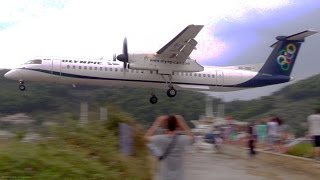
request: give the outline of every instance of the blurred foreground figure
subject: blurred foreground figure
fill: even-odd
[[[160,163],[158,177],[159,180],[184,180],[183,163],[183,156],[185,151],[185,147],[189,145],[193,142],[193,137],[190,129],[181,116],[177,115],[173,116],[159,116],[145,135],[145,139],[150,142],[149,147],[152,151],[154,155],[158,158]],[[154,135],[156,130],[161,127],[165,129],[165,134],[158,135]]]
[[[316,160],[320,160],[320,108],[318,108],[315,110],[315,114],[308,116],[309,130],[309,136],[311,136],[313,140],[314,146],[314,156]]]
[[[257,130],[256,132],[255,124],[252,122],[251,122],[248,127],[248,143],[249,155],[250,157],[254,157],[256,154],[255,148],[257,139]]]

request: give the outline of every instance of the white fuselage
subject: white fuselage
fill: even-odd
[[[123,63],[119,61],[109,61],[93,59],[51,58],[41,58],[41,64],[27,63],[20,66],[12,70],[5,75],[7,78],[26,82],[30,81],[51,82],[63,84],[86,85],[92,85],[118,87],[156,88],[163,89],[167,89],[166,79],[168,81],[170,75],[161,75],[155,70],[143,70],[125,69],[124,73]],[[180,72],[176,71],[172,73],[172,83],[175,89],[201,90],[210,91],[231,91],[243,89],[242,87],[234,87],[251,79],[257,75],[257,72],[245,70],[221,68],[221,67],[206,66],[203,71],[197,72]]]

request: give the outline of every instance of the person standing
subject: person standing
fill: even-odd
[[[276,142],[277,135],[278,137],[277,131],[278,127],[278,123],[276,122],[274,117],[270,119],[269,120],[267,123],[268,141],[269,147],[272,151],[274,151],[276,150],[275,146]]]
[[[144,138],[158,148],[159,156],[158,156],[160,164],[159,168],[158,179],[161,180],[184,180],[183,165],[185,148],[193,142],[193,136],[191,131],[182,116],[176,115],[172,116],[159,116],[156,120],[146,133]],[[166,128],[165,134],[155,135],[156,130],[160,127]]]
[[[252,122],[251,122],[248,127],[248,145],[249,153],[250,157],[254,157],[256,155],[255,146],[256,146],[257,134],[255,126],[256,125]]]
[[[257,139],[260,145],[264,147],[267,139],[267,131],[268,129],[266,124],[263,119],[262,121],[261,119],[260,124],[257,124],[256,126],[257,134],[258,138]]]
[[[314,155],[315,159],[320,161],[320,108],[316,108],[318,109],[315,109],[315,114],[309,115],[307,119],[308,119],[309,127],[309,136],[311,136],[313,140],[314,148]]]

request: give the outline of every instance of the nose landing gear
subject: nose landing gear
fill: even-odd
[[[25,84],[24,86],[24,81],[19,81],[19,90],[21,91],[25,91],[26,89]]]

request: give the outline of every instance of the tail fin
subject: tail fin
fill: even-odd
[[[273,75],[281,75],[290,76],[291,73],[294,65],[301,45],[305,38],[318,32],[315,31],[307,30],[290,36],[279,36],[275,38],[279,41],[270,46],[274,48],[274,49],[268,58],[266,62],[259,71],[261,73]]]

